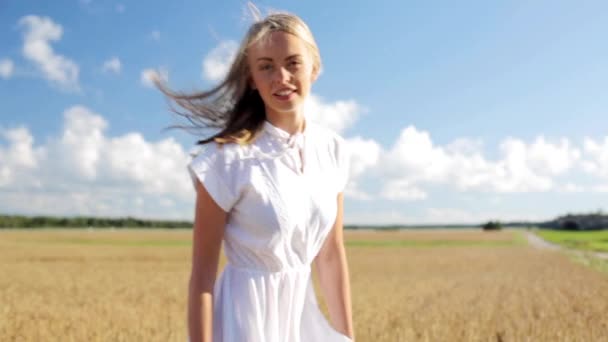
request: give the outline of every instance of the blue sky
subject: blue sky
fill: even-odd
[[[344,135],[354,152],[351,161],[351,181],[346,192],[346,222],[363,224],[408,223],[476,223],[491,219],[514,220],[544,220],[568,212],[608,210],[608,43],[608,4],[600,1],[418,2],[269,1],[256,3],[261,10],[286,10],[300,15],[309,25],[321,50],[324,71],[314,86],[309,108],[311,117]],[[133,216],[152,218],[191,218],[194,195],[185,167],[195,137],[178,131],[161,131],[174,122],[160,93],[146,84],[146,75],[153,71],[165,76],[172,87],[183,90],[206,89],[215,83],[251,21],[244,2],[63,0],[59,1],[0,1],[0,209],[4,213],[72,215]]]

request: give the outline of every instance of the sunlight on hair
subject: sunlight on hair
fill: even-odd
[[[258,22],[262,21],[263,17],[260,10],[258,8],[254,3],[249,1],[248,3],[247,1],[247,6],[248,12],[244,13],[245,19],[252,19],[252,22]]]

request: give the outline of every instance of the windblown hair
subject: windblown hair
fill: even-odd
[[[169,99],[172,111],[184,117],[190,122],[192,126],[172,126],[172,128],[184,128],[190,131],[210,129],[215,129],[217,133],[198,141],[197,144],[204,144],[214,141],[221,144],[228,143],[248,144],[254,141],[262,127],[266,117],[264,103],[257,90],[251,88],[251,75],[248,64],[247,57],[248,47],[263,39],[268,39],[271,32],[280,31],[295,35],[301,39],[309,49],[313,58],[313,72],[319,72],[321,68],[321,60],[318,48],[311,32],[303,20],[295,15],[286,13],[273,13],[260,20],[259,11],[253,7],[252,11],[257,20],[252,24],[240,45],[235,57],[224,80],[218,85],[207,91],[191,93],[183,93],[173,92],[158,79],[155,80],[156,85]]]

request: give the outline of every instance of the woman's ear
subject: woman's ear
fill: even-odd
[[[257,89],[254,81],[252,77],[249,77],[248,82],[251,88],[251,89],[255,90]]]
[[[314,67],[313,65],[313,68],[311,78],[311,83],[314,83],[317,79],[319,75],[319,72],[318,67]]]

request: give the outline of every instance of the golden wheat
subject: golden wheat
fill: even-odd
[[[350,264],[355,327],[358,341],[608,341],[608,277],[571,260],[562,253],[535,250],[521,243],[517,233],[507,231],[487,233],[476,230],[450,231],[412,231],[347,232],[347,250]],[[136,230],[112,231],[58,230],[0,231],[0,341],[186,341],[186,300],[190,261],[190,231]],[[441,246],[427,245],[426,241],[455,241],[464,243]],[[496,245],[496,240],[507,244]]]

